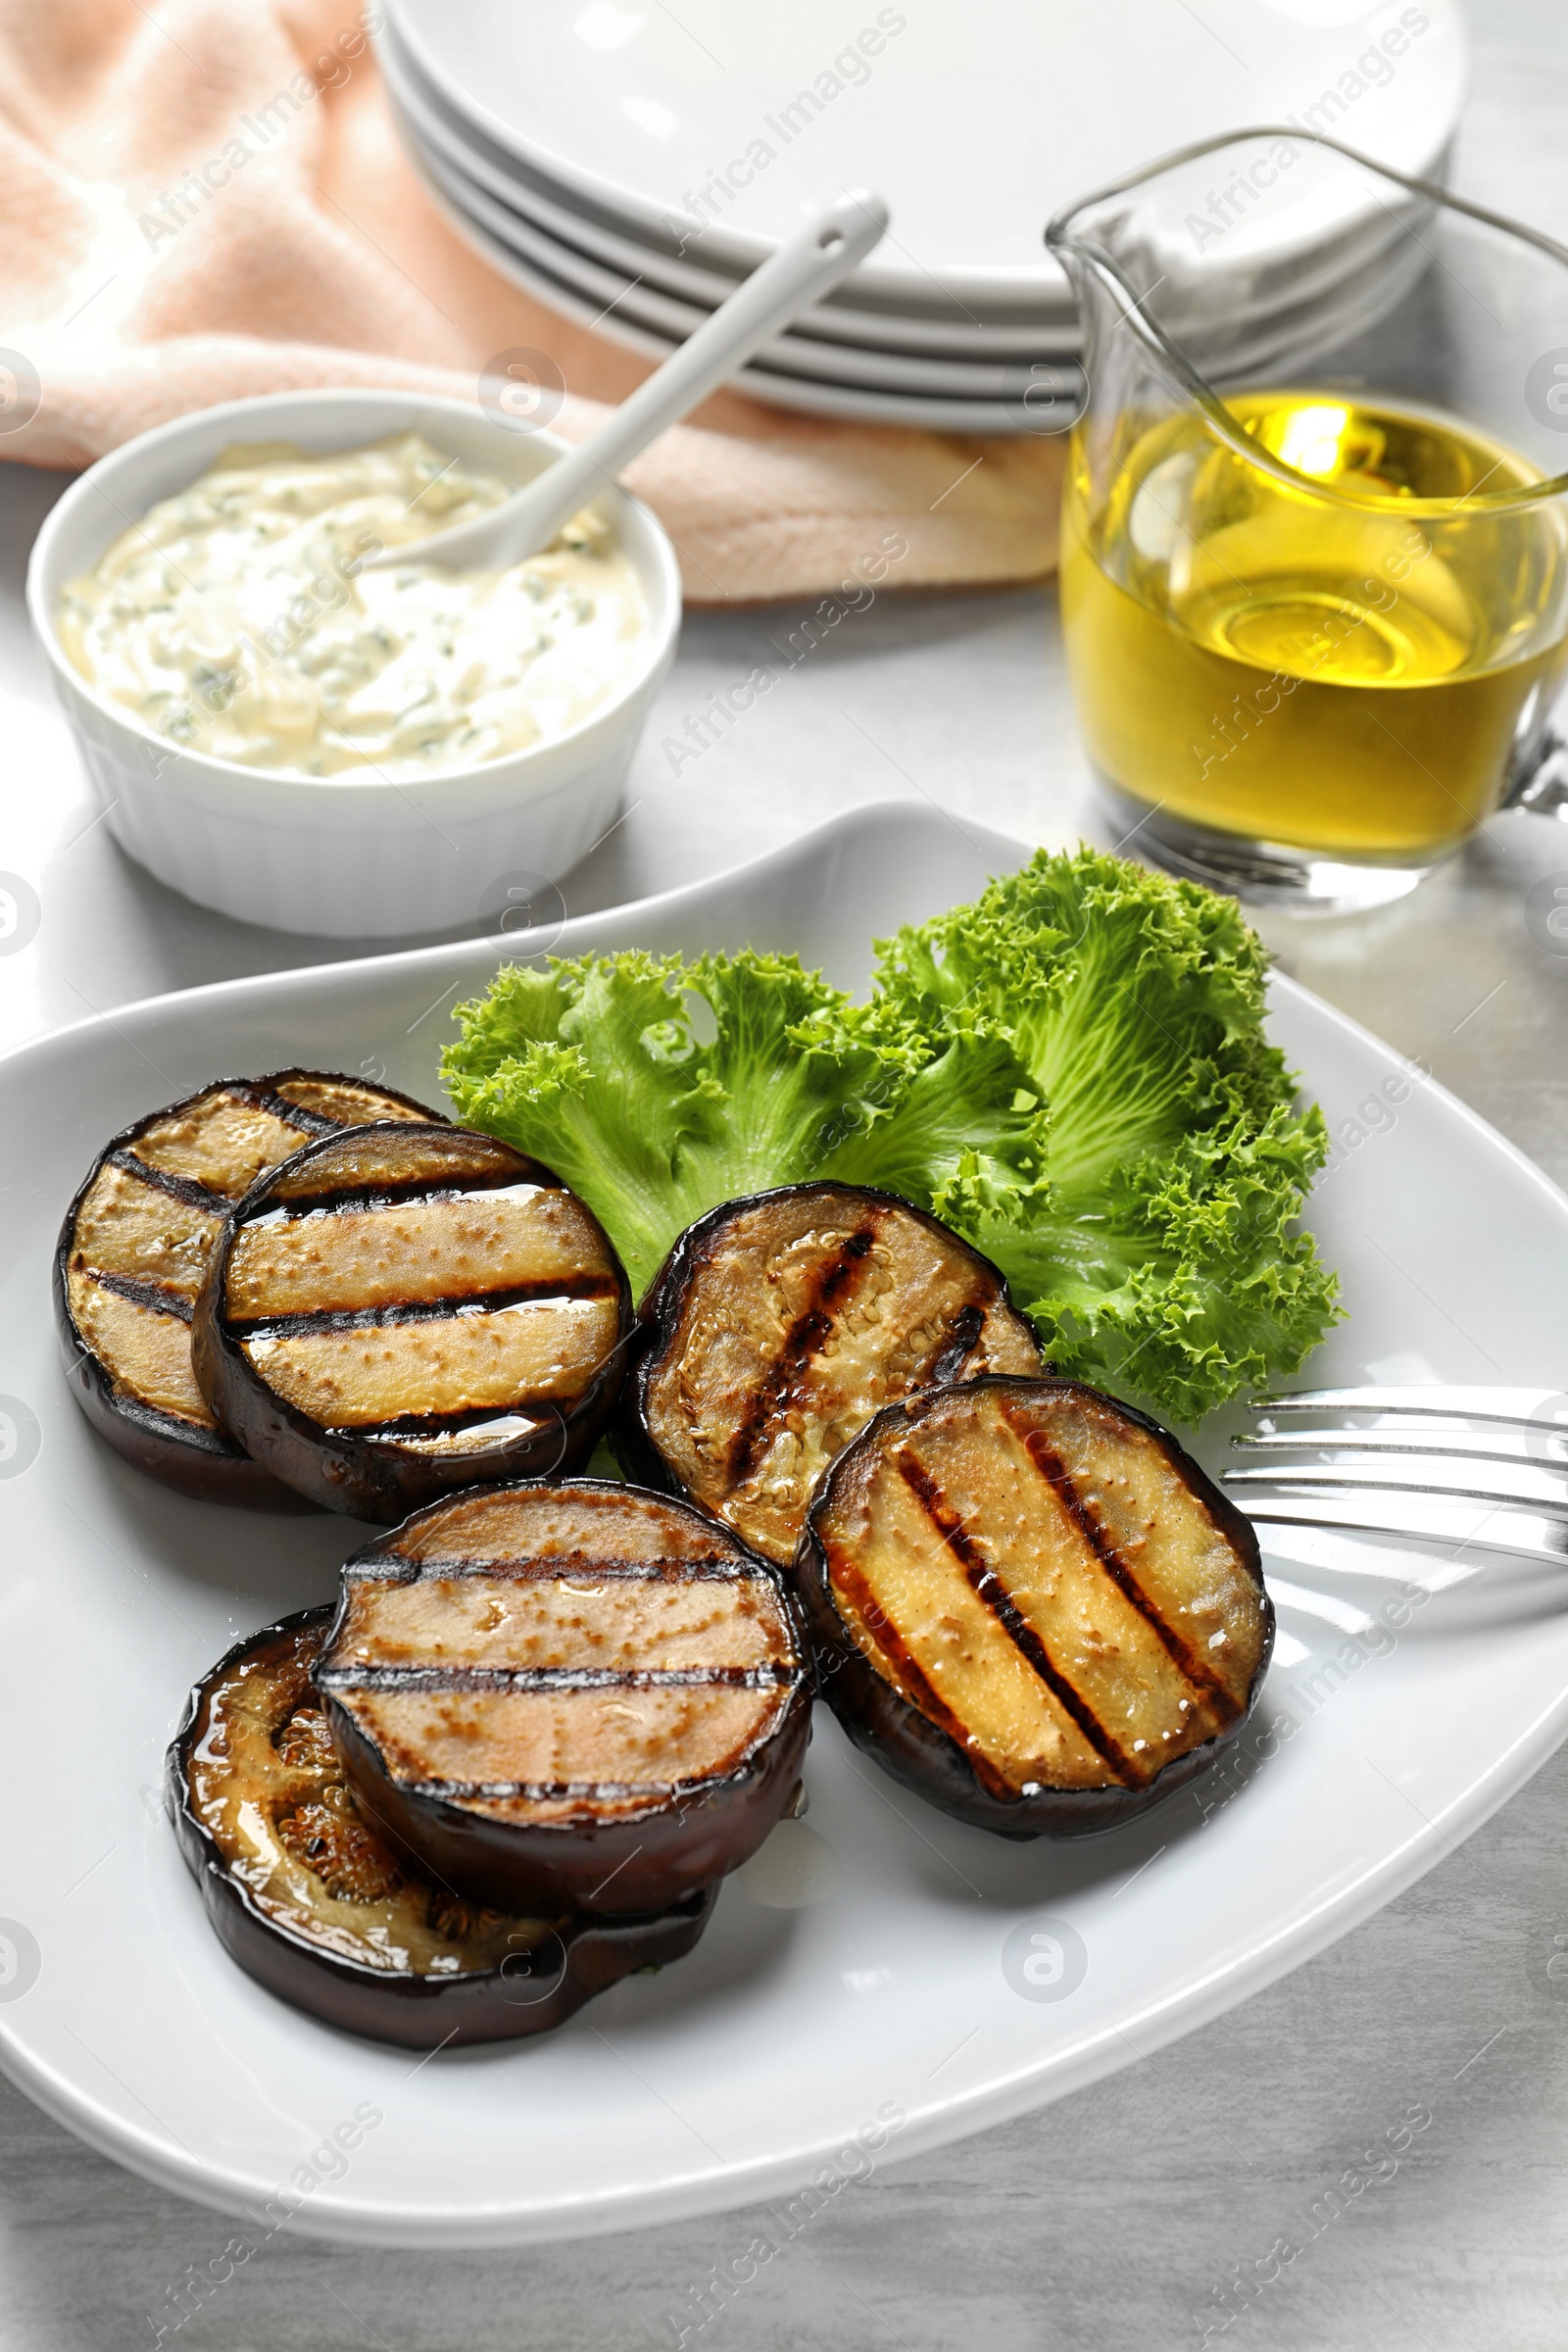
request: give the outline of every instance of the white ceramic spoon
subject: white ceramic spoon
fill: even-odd
[[[367,569],[413,561],[452,568],[491,569],[518,563],[551,543],[565,522],[654,440],[736,372],[759,348],[825,295],[878,243],[889,222],[888,209],[879,197],[864,191],[847,193],[778,248],[594,433],[505,503],[476,518],[369,559]]]

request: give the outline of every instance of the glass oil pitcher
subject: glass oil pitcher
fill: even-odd
[[[1117,833],[1172,868],[1246,896],[1280,894],[1324,910],[1369,906],[1401,896],[1500,806],[1568,807],[1568,759],[1547,724],[1568,655],[1568,252],[1547,238],[1298,128],[1251,130],[1185,149],[1066,209],[1046,234],[1071,277],[1085,321],[1088,398],[1073,434],[1062,524],[1060,602],[1076,711]]]

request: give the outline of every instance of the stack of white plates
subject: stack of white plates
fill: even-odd
[[[786,10],[739,0],[388,0],[377,49],[410,153],[450,219],[496,268],[554,309],[654,357],[667,355],[806,215],[848,186],[874,186],[892,206],[892,231],[838,292],[767,346],[736,381],[760,398],[806,412],[984,433],[1057,431],[1080,405],[1082,337],[1070,286],[1041,242],[1044,222],[1058,206],[1158,154],[1237,125],[1296,120],[1417,174],[1438,172],[1460,111],[1464,55],[1457,0],[1403,9],[1345,0],[793,0]],[[1327,315],[1342,279],[1364,288],[1366,247],[1340,221],[1346,259],[1312,271],[1293,253],[1280,302],[1298,309],[1304,275]]]

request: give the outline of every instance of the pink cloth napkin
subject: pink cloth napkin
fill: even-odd
[[[154,423],[212,403],[278,388],[372,384],[474,398],[488,362],[518,349],[548,354],[564,387],[554,429],[577,439],[647,372],[649,363],[553,313],[502,279],[447,224],[404,157],[367,37],[376,13],[341,0],[0,0],[0,453],[49,466],[79,466]],[[1052,569],[1063,445],[1056,438],[982,439],[803,418],[725,392],[644,455],[627,478],[662,517],[680,550],[689,597],[706,602],[826,593],[883,562],[886,586],[1005,582]]]

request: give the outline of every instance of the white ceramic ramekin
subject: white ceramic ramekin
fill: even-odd
[[[322,390],[270,395],[210,408],[152,430],[98,461],[58,501],[33,546],[26,586],[31,618],[111,829],[127,852],[160,879],[195,902],[249,922],[335,937],[403,937],[479,922],[487,887],[519,874],[547,883],[567,871],[614,820],[632,752],[676,646],[682,607],[677,564],[667,536],[646,507],[616,488],[601,502],[642,581],[650,617],[645,653],[633,677],[607,706],[560,739],[500,760],[394,783],[370,768],[312,779],[246,766],[170,743],[88,684],[65,656],[55,627],[62,584],[93,566],[108,544],[158,501],[189,485],[231,444],[283,439],[315,452],[351,448],[413,429],[446,453],[522,484],[564,446],[546,432],[513,433],[464,402],[371,390]]]

